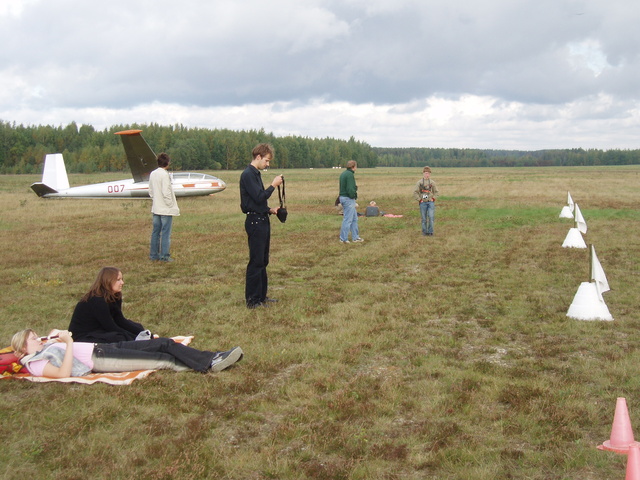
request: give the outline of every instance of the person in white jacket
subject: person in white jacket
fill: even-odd
[[[167,170],[170,164],[170,158],[168,154],[164,153],[160,153],[157,158],[158,168],[151,172],[149,179],[149,194],[152,199],[152,230],[150,244],[150,260],[169,262],[173,261],[170,255],[170,238],[171,234],[173,217],[180,214],[170,176]]]

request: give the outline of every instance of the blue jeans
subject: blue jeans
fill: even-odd
[[[347,241],[350,232],[352,241],[360,238],[359,233],[358,220],[356,208],[356,200],[345,196],[340,196],[339,199],[343,207],[343,220],[340,232],[340,241]]]
[[[432,235],[434,230],[435,204],[432,200],[428,202],[421,202],[420,207],[422,222],[422,233]]]
[[[165,215],[159,215],[153,214],[152,225],[153,225],[150,244],[150,254],[149,258],[152,260],[167,260],[170,256],[170,240],[173,216]]]
[[[207,351],[201,351],[181,344],[167,338],[160,338],[142,341],[128,341],[110,344],[96,344],[92,356],[94,364],[92,371],[98,373],[117,372],[154,369],[168,369],[176,371],[195,370],[203,373],[208,371],[215,353]]]

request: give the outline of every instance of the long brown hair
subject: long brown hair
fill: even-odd
[[[118,276],[121,272],[117,267],[103,267],[99,272],[96,279],[87,293],[82,297],[81,301],[87,301],[93,297],[103,297],[108,302],[114,302],[121,299],[121,292],[112,292],[112,285],[117,280]]]

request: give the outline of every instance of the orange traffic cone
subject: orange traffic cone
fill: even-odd
[[[634,438],[625,398],[619,397],[617,399],[615,412],[610,439],[606,441],[601,445],[596,448],[603,450],[613,451],[617,453],[627,454],[629,451],[629,447],[633,445],[640,446],[634,439]]]
[[[636,444],[629,446],[628,454],[626,472],[625,480],[640,480],[640,447]]]

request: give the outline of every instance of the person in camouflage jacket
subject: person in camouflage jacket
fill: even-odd
[[[414,199],[419,202],[422,224],[422,234],[425,236],[431,236],[434,234],[435,200],[439,193],[438,189],[434,181],[430,179],[431,173],[431,168],[426,165],[423,169],[423,178],[419,181],[418,181],[414,190]]]

